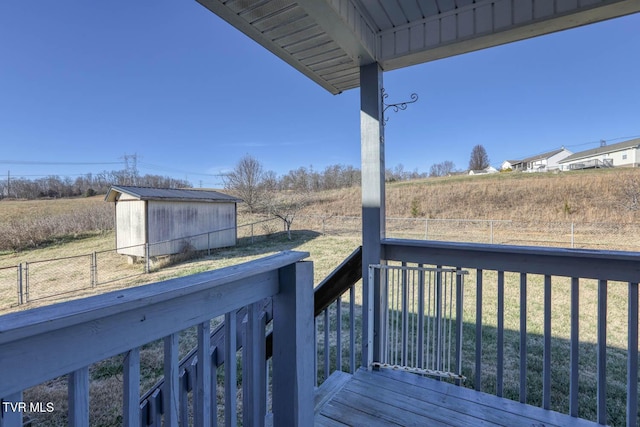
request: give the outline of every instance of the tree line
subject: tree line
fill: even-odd
[[[57,198],[85,196],[89,197],[98,194],[106,194],[112,185],[129,185],[162,188],[189,188],[193,186],[187,181],[164,176],[147,174],[139,175],[136,171],[126,170],[116,171],[105,171],[94,174],[90,173],[74,178],[52,175],[37,179],[15,178],[8,176],[6,180],[0,181],[0,199],[6,197],[22,199],[51,198]]]

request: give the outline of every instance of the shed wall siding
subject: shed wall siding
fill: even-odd
[[[149,201],[148,209],[149,221],[150,256],[178,253],[182,251],[187,243],[196,250],[232,246],[236,244],[236,226],[235,203],[193,203],[166,201]],[[207,234],[213,230],[228,229],[223,231]],[[188,237],[190,239],[180,240]]]
[[[117,252],[120,254],[135,256],[145,256],[145,202],[134,200],[117,201],[116,208],[116,242]]]

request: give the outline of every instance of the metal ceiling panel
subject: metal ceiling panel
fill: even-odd
[[[336,94],[359,85],[359,67],[376,62],[387,71],[579,26],[625,15],[640,12],[640,0],[230,0],[197,0],[202,4],[295,68],[332,93]]]

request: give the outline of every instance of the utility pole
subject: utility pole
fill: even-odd
[[[11,197],[10,196],[10,170],[8,170],[7,181],[7,198]]]

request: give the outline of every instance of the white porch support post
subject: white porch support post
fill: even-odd
[[[385,236],[385,178],[384,131],[382,119],[382,98],[383,76],[382,70],[377,63],[360,66],[361,120],[362,205],[363,285],[363,332],[362,365],[368,367],[373,360],[380,360],[381,352],[381,339],[379,323],[381,318],[381,296],[379,279],[369,284],[368,265],[381,263],[381,241]]]

